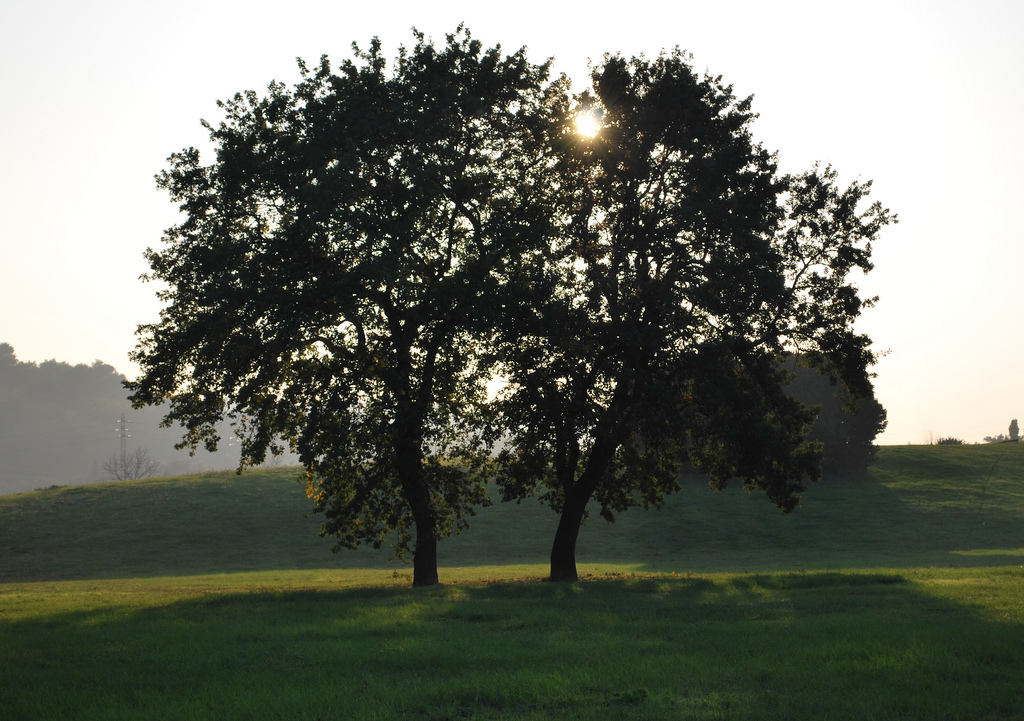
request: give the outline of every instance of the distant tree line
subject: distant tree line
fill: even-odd
[[[1014,418],[1010,422],[1007,434],[998,434],[994,436],[984,436],[984,443],[996,443],[1019,442],[1020,440],[1018,420]],[[942,437],[929,442],[934,445],[965,445],[965,441],[960,438],[949,436],[951,437]]]
[[[1020,440],[1018,420],[1015,418],[1010,422],[1007,434],[999,434],[995,436],[986,436],[983,440],[987,443],[993,443],[1016,442]]]
[[[237,463],[237,454],[228,449],[217,455],[200,454],[195,457],[173,447],[181,437],[177,431],[160,427],[163,410],[159,407],[132,410],[123,385],[125,377],[112,366],[99,360],[91,364],[71,364],[50,360],[39,363],[19,361],[11,344],[0,342],[0,493],[24,491],[51,485],[63,485],[151,475],[157,463],[161,472],[171,474],[200,471],[211,468],[233,468]],[[131,462],[122,468],[117,423],[122,413],[127,415],[130,438],[125,460]]]

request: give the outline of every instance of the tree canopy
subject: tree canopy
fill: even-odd
[[[437,583],[437,540],[462,529],[474,507],[487,502],[485,480],[493,477],[508,500],[537,494],[561,514],[552,550],[552,579],[575,579],[575,539],[593,498],[606,518],[635,505],[656,506],[675,488],[682,463],[696,463],[717,489],[736,477],[789,512],[808,480],[819,476],[821,447],[806,438],[815,413],[788,394],[781,360],[794,353],[859,397],[870,393],[871,342],[852,325],[867,304],[852,280],[870,269],[871,242],[894,217],[878,203],[864,207],[871,183],[840,187],[834,169],[817,167],[797,176],[779,176],[774,156],[751,138],[752,101],[736,98],[720,78],[697,75],[679,50],[651,59],[609,56],[593,70],[591,89],[573,97],[564,78],[548,80],[548,67],[482,45],[461,27],[438,48],[421,35],[388,66],[377,40],[333,71],[326,57],[293,88],[273,82],[263,96],[247,91],[221,104],[226,119],[209,129],[217,159],[205,165],[194,148],[173,155],[158,182],[182,208],[184,220],[166,232],[163,249],[147,251],[152,279],[166,284],[160,321],[140,327],[134,359],[144,371],[129,387],[134,404],[169,403],[165,423],[185,426],[184,447],[217,447],[219,422],[231,418],[242,441],[241,469],[288,445],[301,457],[309,494],[340,548],[393,541],[399,554],[413,550],[415,585]],[[593,115],[596,133],[577,132],[579,114]],[[498,378],[504,387],[492,401],[487,384]]]
[[[839,188],[835,170],[817,167],[799,176],[778,176],[774,157],[751,139],[751,99],[737,99],[719,78],[697,75],[679,50],[653,60],[610,56],[592,72],[593,90],[580,96],[580,111],[599,114],[602,128],[590,138],[566,128],[559,136],[560,228],[541,267],[523,268],[535,292],[521,300],[525,307],[505,324],[501,357],[508,384],[501,400],[503,429],[507,437],[499,479],[506,497],[520,499],[537,492],[561,514],[552,550],[551,578],[576,579],[575,543],[589,500],[596,499],[605,518],[634,505],[660,505],[663,495],[677,489],[679,470],[687,458],[706,472],[716,489],[737,476],[788,512],[798,504],[804,481],[820,475],[820,447],[806,438],[815,414],[784,391],[788,379],[779,359],[797,351],[817,370],[838,377],[854,395],[869,392],[870,340],[853,329],[853,322],[870,300],[861,299],[850,275],[870,270],[871,241],[894,217],[877,203],[862,209],[870,183]]]
[[[418,33],[413,49],[402,48],[389,73],[378,39],[333,72],[326,56],[313,71],[300,62],[303,79],[293,89],[273,82],[264,97],[248,91],[222,104],[226,119],[208,128],[218,156],[205,166],[194,148],[173,155],[158,184],[180,203],[186,220],[166,232],[164,249],[148,251],[152,279],[167,283],[161,322],[143,326],[134,359],[144,372],[130,387],[136,405],[169,399],[168,423],[180,422],[187,430],[185,445],[217,445],[216,423],[232,417],[242,438],[242,464],[255,464],[288,442],[307,470],[308,492],[340,547],[383,543],[394,530],[399,554],[413,549],[415,585],[437,583],[436,540],[460,529],[466,515],[487,498],[478,469],[486,454],[480,409],[490,370],[482,361],[481,340],[493,325],[496,274],[507,257],[547,236],[539,180],[547,114],[558,111],[559,83],[547,83],[548,66],[528,63],[523,50],[504,56],[498,47],[486,49],[461,28],[439,48]]]

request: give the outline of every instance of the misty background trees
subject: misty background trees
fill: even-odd
[[[12,345],[0,342],[0,460],[0,494],[31,490],[52,485],[63,485],[112,480],[112,475],[104,467],[113,454],[120,458],[118,419],[125,413],[128,427],[127,453],[133,456],[136,449],[146,449],[150,460],[158,462],[161,476],[235,467],[238,461],[236,448],[226,448],[217,454],[199,453],[194,457],[173,447],[181,435],[176,430],[159,427],[162,411],[159,407],[132,410],[123,383],[125,377],[112,366],[99,360],[90,365],[82,364],[73,365],[53,360],[37,363],[19,361]]]
[[[112,454],[104,466],[104,470],[111,480],[138,480],[158,475],[160,462],[150,457],[147,447],[137,447],[129,452]]]
[[[807,438],[822,443],[822,471],[828,474],[851,475],[863,472],[875,459],[877,450],[874,441],[887,425],[887,412],[874,395],[873,386],[859,398],[851,398],[841,383],[835,382],[809,368],[791,361],[785,365],[787,370],[793,373],[793,378],[787,387],[787,392],[802,403],[817,408],[817,413]]]

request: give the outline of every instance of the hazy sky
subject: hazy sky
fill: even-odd
[[[676,45],[693,53],[696,68],[724,76],[739,96],[755,95],[756,139],[778,152],[782,169],[799,172],[818,160],[835,165],[845,179],[874,179],[874,194],[901,217],[875,247],[876,269],[861,285],[881,300],[860,325],[888,355],[877,365],[876,393],[890,415],[884,444],[919,443],[950,434],[972,442],[1005,431],[1012,417],[1024,417],[1024,356],[1021,343],[1024,174],[1024,2],[979,0],[968,2],[688,2],[569,3],[550,0],[502,4],[475,2],[221,1],[180,2],[7,0],[0,4],[0,79],[5,98],[0,129],[0,342],[10,343],[22,361],[106,362],[133,376],[128,360],[137,324],[158,318],[155,288],[137,280],[146,269],[142,254],[176,218],[176,209],[152,181],[170,153],[207,140],[199,119],[220,120],[215,101],[246,89],[264,90],[270,80],[297,81],[295,58],[349,58],[351,44],[379,35],[389,50],[411,42],[413,25],[439,41],[462,21],[486,45],[500,44],[509,51],[525,45],[535,63],[554,56],[556,66],[584,88],[587,62],[609,52],[652,55]]]

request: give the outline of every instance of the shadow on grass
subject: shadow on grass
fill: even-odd
[[[13,719],[157,717],[285,719],[736,719],[837,717],[867,719],[1012,718],[1024,708],[1018,673],[1024,658],[1020,574],[993,570],[973,578],[944,571],[916,577],[884,573],[822,573],[708,577],[636,576],[587,581],[571,585],[534,582],[453,585],[429,589],[361,588],[341,591],[270,588],[257,592],[152,593],[134,597],[96,591],[83,593],[80,608],[38,609],[34,617],[16,621],[0,617],[0,692]]]
[[[789,515],[781,513],[761,494],[748,494],[735,484],[722,493],[714,495],[700,478],[689,478],[678,493],[668,498],[661,512],[626,512],[611,527],[599,520],[591,521],[580,534],[580,558],[610,563],[643,562],[646,571],[738,572],[816,570],[843,568],[891,568],[987,566],[1024,563],[1024,510],[1017,481],[986,464],[982,470],[970,465],[954,483],[928,475],[939,472],[930,466],[913,473],[901,468],[899,484],[884,482],[892,473],[874,473],[863,477],[833,479],[810,485],[804,493],[802,506]]]

